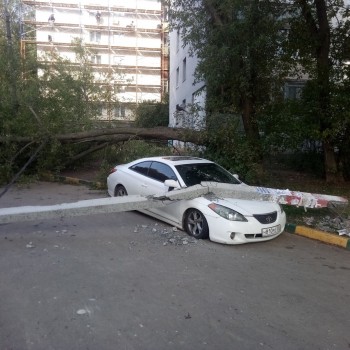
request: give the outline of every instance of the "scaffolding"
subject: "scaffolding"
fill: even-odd
[[[35,45],[38,58],[43,60],[45,53],[55,51],[63,57],[73,60],[75,56],[73,50],[75,46],[72,39],[79,39],[90,53],[90,64],[95,74],[97,83],[104,85],[112,85],[108,87],[113,92],[119,102],[118,109],[114,110],[106,105],[100,118],[110,119],[132,119],[132,109],[141,102],[146,101],[160,102],[168,91],[168,72],[169,68],[167,15],[165,9],[158,0],[100,0],[98,4],[93,3],[88,0],[65,0],[60,2],[48,1],[22,0],[22,24],[21,47],[22,57],[26,57],[27,45]],[[116,76],[110,81],[104,81],[99,78],[108,74]]]

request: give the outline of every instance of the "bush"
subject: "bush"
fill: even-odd
[[[209,136],[209,142],[204,153],[205,157],[213,160],[218,163],[231,172],[239,174],[245,181],[250,182],[258,180],[261,175],[261,163],[258,154],[254,148],[249,142],[242,131],[239,122],[239,118],[232,116],[220,117],[220,123],[217,117],[211,124],[210,119],[207,125]]]
[[[135,124],[139,127],[149,127],[147,128],[162,126],[168,126],[169,120],[169,106],[168,102],[154,103],[156,102],[147,101],[149,102],[144,102],[139,104],[136,110]]]
[[[103,159],[100,166],[100,173],[99,177],[104,181],[109,172],[115,165],[127,163],[140,158],[153,156],[170,155],[172,154],[172,149],[163,144],[152,142],[147,142],[139,140],[131,140],[126,142],[108,147],[99,153],[99,158]]]

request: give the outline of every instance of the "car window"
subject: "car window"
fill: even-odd
[[[151,164],[151,161],[144,161],[146,162],[141,162],[134,165],[129,168],[134,171],[143,175],[148,176],[148,174],[149,168]]]
[[[158,181],[159,181],[163,182],[168,179],[177,180],[177,178],[173,170],[167,165],[162,163],[156,162],[152,162],[151,166],[148,173],[148,176]]]
[[[199,184],[204,181],[210,181],[223,183],[238,184],[241,182],[230,173],[220,166],[214,163],[199,163],[195,164],[187,164],[175,166],[178,171],[186,185],[187,186],[191,186]]]

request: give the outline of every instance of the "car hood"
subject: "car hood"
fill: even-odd
[[[247,215],[250,216],[256,214],[264,214],[269,213],[280,210],[279,204],[265,201],[258,201],[244,200],[232,198],[225,198],[223,199],[217,199],[212,202],[228,207],[238,212],[243,215]]]

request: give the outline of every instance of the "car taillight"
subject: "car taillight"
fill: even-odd
[[[110,174],[111,174],[117,171],[117,169],[116,168],[112,168],[109,173]]]

